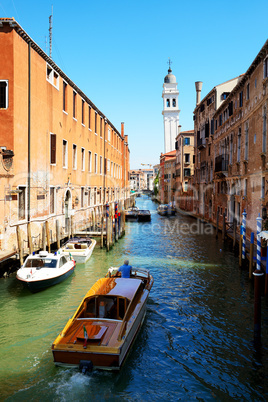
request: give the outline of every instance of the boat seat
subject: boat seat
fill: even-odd
[[[69,249],[74,249],[74,244],[68,243],[67,242],[66,248]]]
[[[87,248],[87,244],[83,243],[81,245],[81,249],[86,249]]]

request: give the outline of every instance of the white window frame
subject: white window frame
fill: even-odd
[[[81,150],[81,170],[84,171],[85,171],[85,148],[82,147]]]
[[[98,172],[98,155],[96,152],[94,155],[94,173],[97,174]]]
[[[72,150],[72,166],[73,170],[77,170],[77,145],[73,143]]]
[[[56,213],[56,187],[54,186],[50,186],[49,189],[49,214],[51,215],[55,215]],[[54,194],[53,211],[52,213],[51,210],[51,190],[52,190]]]
[[[90,172],[91,174],[92,170],[92,153],[89,149],[88,154],[88,172]]]

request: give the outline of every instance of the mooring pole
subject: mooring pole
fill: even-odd
[[[240,228],[240,232],[239,247],[239,267],[242,267],[242,250],[243,234],[243,228],[241,224]]]
[[[109,205],[107,202],[106,207],[106,248],[108,252],[109,250],[109,240],[110,242],[109,235]]]
[[[254,232],[251,232],[250,250],[249,263],[249,279],[252,279],[253,269],[253,262],[254,246]]]
[[[242,214],[242,228],[243,232],[242,233],[243,237],[242,242],[242,264],[245,264],[246,256],[246,218],[247,214],[245,210],[245,208]]]
[[[262,219],[259,214],[257,218],[257,262],[256,269],[253,274],[254,276],[254,345],[258,347],[261,345],[261,286],[263,274],[261,270],[261,241],[260,234],[262,226]]]
[[[116,201],[115,206],[115,240],[117,243],[118,239],[118,205]]]

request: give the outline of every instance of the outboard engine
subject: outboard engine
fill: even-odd
[[[81,374],[89,375],[89,374],[93,369],[93,365],[92,361],[82,360],[80,360],[79,366],[79,370],[83,373]]]

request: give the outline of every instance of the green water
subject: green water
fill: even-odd
[[[186,216],[176,216],[169,219],[156,214],[156,206],[146,196],[137,200],[137,206],[152,211],[152,222],[144,224],[136,222],[126,223],[126,234],[109,253],[96,246],[92,256],[86,265],[77,265],[74,274],[62,283],[33,295],[13,277],[0,280],[0,306],[1,310],[0,339],[0,399],[10,401],[147,401],[190,400],[209,401],[249,400],[264,401],[268,399],[267,375],[268,371],[267,332],[267,313],[266,298],[262,300],[262,332],[263,348],[258,355],[252,346],[254,297],[253,286],[248,279],[248,273],[239,269],[237,259],[208,228],[197,226],[195,220]],[[76,309],[85,293],[98,278],[105,275],[109,266],[121,265],[126,257],[132,265],[150,269],[155,281],[149,297],[146,319],[123,369],[118,373],[95,371],[88,378],[77,370],[54,367],[51,344]]]

